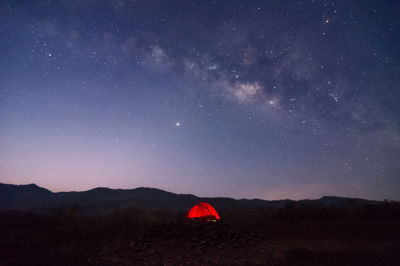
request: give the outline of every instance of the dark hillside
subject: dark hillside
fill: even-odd
[[[202,198],[187,194],[176,194],[152,188],[122,189],[97,188],[81,192],[65,192],[55,193],[35,185],[12,185],[0,184],[0,265],[192,265],[305,265],[309,266],[332,265],[377,265],[398,266],[400,250],[400,202],[382,202],[336,197],[324,197],[318,200],[304,200],[300,201],[284,200],[274,201],[221,198]],[[222,218],[217,222],[196,222],[185,218],[187,211],[198,201],[206,201],[214,207]]]

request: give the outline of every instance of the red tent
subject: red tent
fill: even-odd
[[[204,202],[199,202],[193,207],[191,209],[188,213],[188,218],[193,219],[216,220],[219,220],[220,218],[218,214],[214,208],[208,203]]]

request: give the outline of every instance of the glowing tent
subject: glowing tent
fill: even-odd
[[[204,202],[200,202],[191,208],[191,209],[188,213],[187,217],[190,219],[209,220],[213,221],[221,219],[220,218],[218,214],[214,208],[208,203]]]

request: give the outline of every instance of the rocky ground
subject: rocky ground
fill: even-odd
[[[29,218],[17,224],[2,223],[0,230],[0,265],[281,265],[400,265],[400,240],[395,228],[400,228],[398,222],[375,222],[361,225],[332,222],[334,225],[324,231],[313,222],[296,223],[292,222],[277,222],[263,225],[269,228],[251,228],[258,225],[237,226],[221,222],[191,222],[187,221],[159,222],[150,225],[136,224],[129,225],[116,223],[103,225],[89,222],[57,223],[30,222]]]

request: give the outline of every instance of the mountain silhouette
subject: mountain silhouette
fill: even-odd
[[[176,194],[158,189],[141,187],[133,189],[113,189],[102,187],[95,188],[87,191],[77,192],[51,192],[51,191],[33,184],[25,185],[16,185],[0,183],[0,210],[20,210],[41,211],[70,206],[78,206],[82,211],[92,213],[102,213],[123,208],[131,208],[153,210],[166,210],[172,212],[186,212],[196,203],[202,201],[207,201],[223,214],[228,215],[231,213],[253,213],[259,211],[264,208],[277,209],[287,208],[294,204],[305,206],[315,204],[322,206],[344,206],[350,204],[359,206],[380,203],[376,201],[360,199],[326,196],[316,200],[305,200],[295,201],[286,199],[269,201],[258,199],[236,199],[220,197],[206,198],[188,194]]]

